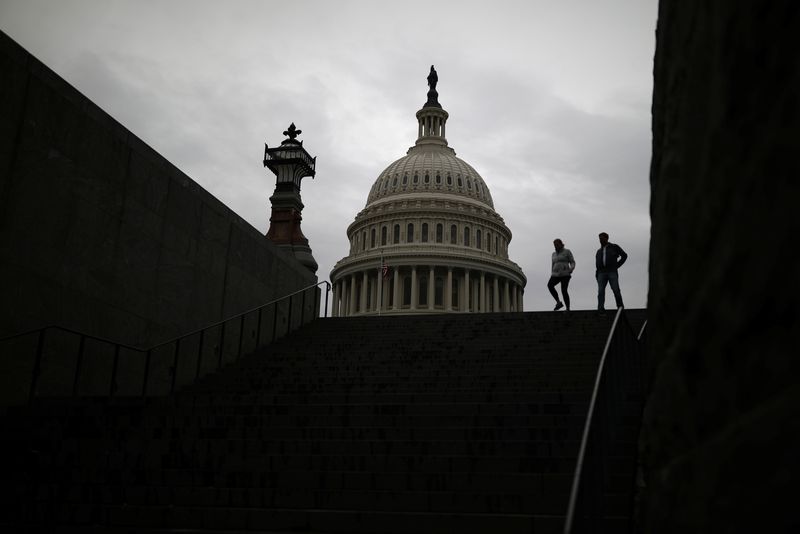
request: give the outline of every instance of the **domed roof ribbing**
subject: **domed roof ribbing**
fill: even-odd
[[[390,164],[379,176],[373,185],[367,200],[367,205],[384,198],[407,193],[430,193],[438,195],[449,194],[469,197],[489,206],[494,207],[490,192],[483,179],[472,166],[454,155],[452,149],[435,145],[423,145],[411,148],[408,154]]]

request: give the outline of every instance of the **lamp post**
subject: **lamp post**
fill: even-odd
[[[265,148],[263,164],[276,175],[276,185],[274,193],[270,198],[271,204],[270,226],[266,236],[279,247],[291,253],[307,268],[313,273],[316,273],[318,266],[306,239],[301,230],[302,211],[304,206],[301,200],[300,191],[301,179],[307,176],[315,177],[316,157],[312,157],[303,147],[303,142],[296,139],[302,132],[292,123],[287,130],[282,133],[288,137],[278,147],[269,148],[265,142]]]

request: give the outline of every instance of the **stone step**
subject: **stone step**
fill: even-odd
[[[560,532],[596,368],[613,316],[600,317],[594,312],[549,313],[347,318],[319,320],[165,398],[38,399],[32,406],[2,409],[1,467],[8,475],[0,493],[0,523],[50,532],[340,532],[379,533],[458,532]],[[613,456],[606,462],[608,478],[604,500],[611,522],[628,511],[640,398],[623,410],[632,424],[621,431]]]

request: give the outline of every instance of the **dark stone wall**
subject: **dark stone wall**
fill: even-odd
[[[643,527],[644,532],[800,532],[800,518],[794,510],[800,471],[800,324],[798,314],[800,263],[798,256],[800,189],[800,88],[800,4],[793,2],[744,2],[718,1],[660,2],[654,75],[649,318],[650,353],[656,364],[652,394],[648,400],[641,443],[646,484]]]
[[[266,238],[4,34],[0,33],[0,266],[0,337],[53,323],[137,346],[147,346],[196,329],[316,282],[316,277],[269,242]],[[266,218],[269,193],[264,192]]]

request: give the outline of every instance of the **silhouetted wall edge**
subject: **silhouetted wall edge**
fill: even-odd
[[[0,337],[53,323],[134,345],[147,346],[182,334],[314,283],[318,279],[292,257],[279,250],[259,232],[0,31],[0,186],[0,302]],[[259,164],[259,140],[254,140],[254,166]],[[264,190],[264,217],[268,217],[268,191]]]
[[[800,116],[798,112],[800,4],[789,2],[734,2],[719,0],[698,2],[665,2],[660,3],[654,73],[649,320],[649,350],[657,365],[651,394],[647,402],[641,443],[645,488],[640,531],[651,533],[684,532],[798,532],[800,520],[794,510],[800,470],[796,456],[800,446],[800,362],[798,356],[798,229],[797,203],[800,198]]]

